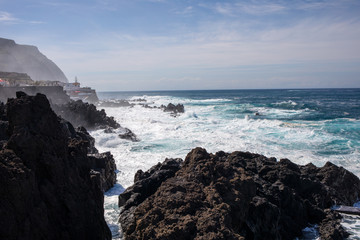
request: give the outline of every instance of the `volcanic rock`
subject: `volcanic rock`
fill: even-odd
[[[111,233],[104,219],[103,198],[103,191],[109,188],[114,182],[113,176],[115,168],[114,161],[110,153],[88,155],[92,143],[83,129],[79,131],[75,130],[70,123],[60,118],[53,112],[45,95],[28,96],[24,93],[18,93],[16,99],[9,99],[6,105],[7,129],[8,138],[0,151],[0,180],[1,184],[0,193],[0,239],[14,240],[19,239],[111,239]]]
[[[163,163],[159,163],[147,171],[138,170],[136,174],[135,173],[134,185],[125,190],[122,194],[119,195],[119,207],[121,207],[120,220],[124,229],[131,229],[135,226],[134,223],[134,211],[136,207],[140,204],[147,198],[156,192],[159,187],[163,181],[174,176],[176,172],[180,169],[182,160],[180,159],[166,159]]]
[[[260,155],[247,152],[241,152],[208,154],[203,148],[196,148],[190,152],[173,177],[163,178],[150,176],[157,176],[157,169],[148,173],[138,172],[135,176],[135,184],[119,196],[119,206],[121,206],[120,220],[126,239],[261,239],[293,239],[302,235],[302,230],[310,224],[318,224],[320,235],[326,239],[340,239],[347,235],[340,223],[338,214],[328,209],[335,204],[349,205],[357,201],[360,191],[360,180],[354,175],[343,168],[328,163],[323,167],[319,168],[311,164],[300,166],[287,159],[278,160]],[[149,176],[152,181],[149,188],[146,184]]]
[[[136,142],[140,141],[137,137],[131,130],[127,128],[123,128],[123,133],[120,133],[118,136],[122,139],[130,140],[131,141]]]
[[[85,103],[80,100],[76,101],[71,101],[65,104],[59,105],[52,104],[53,110],[59,115],[77,127],[82,126],[90,130],[92,129],[109,127],[117,129],[121,126],[115,121],[113,117],[108,117],[106,114],[104,109],[98,110],[94,104],[89,103]]]
[[[162,108],[164,112],[170,112],[174,114],[183,113],[185,112],[183,104],[179,104],[175,105],[171,103],[170,102],[167,106],[163,105],[162,104],[160,108]]]

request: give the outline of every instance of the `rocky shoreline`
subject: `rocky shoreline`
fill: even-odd
[[[219,152],[212,154],[201,148],[195,148],[184,159],[167,159],[145,172],[139,170],[134,177],[134,185],[126,189],[119,197],[120,214],[119,219],[126,239],[294,239],[301,236],[303,228],[315,223],[322,239],[344,239],[349,235],[341,225],[341,216],[330,208],[336,204],[351,205],[360,199],[360,180],[352,173],[328,162],[322,167],[317,167],[312,164],[300,166],[287,159],[278,160],[249,152],[235,152],[231,153]],[[97,110],[95,105],[78,101],[70,101],[64,104],[51,104],[43,93],[31,96],[19,91],[16,98],[11,99],[5,104],[0,102],[0,178],[2,186],[0,190],[0,239],[111,239],[111,233],[104,219],[104,192],[113,187],[116,181],[116,164],[110,152],[99,153],[95,146],[95,139],[88,134],[87,129],[104,129],[104,133],[117,133],[120,138],[133,141],[140,141],[130,129],[121,127],[112,117],[108,117],[104,110]],[[184,112],[184,107],[180,104],[159,107],[175,115]]]
[[[135,183],[119,196],[120,216],[120,221],[126,239],[251,239],[294,239],[301,236],[302,230],[310,224],[317,224],[321,239],[343,239],[349,235],[340,224],[341,215],[329,209],[336,204],[350,205],[357,201],[360,193],[360,181],[355,175],[341,167],[336,166],[328,162],[323,167],[319,168],[311,164],[300,166],[287,159],[282,159],[278,161],[274,158],[267,158],[261,155],[245,152],[223,153],[210,154],[201,148],[196,148],[189,153],[184,161],[177,159],[168,159],[163,163],[155,166],[146,172],[139,171],[135,176]]]
[[[99,101],[96,106],[103,107],[134,107],[135,105],[139,105],[145,108],[157,109],[161,109],[165,112],[169,112],[171,116],[176,117],[180,114],[185,112],[185,109],[183,104],[178,104],[168,103],[168,105],[154,106],[150,106],[150,103],[147,103],[146,99],[137,99],[130,101],[122,99],[120,100],[115,100]]]

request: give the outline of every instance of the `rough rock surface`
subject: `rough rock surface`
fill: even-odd
[[[118,136],[122,139],[130,140],[131,141],[136,142],[140,141],[137,137],[131,130],[127,128],[123,128],[121,133]]]
[[[30,76],[32,80],[39,81],[47,80],[51,81],[55,81],[68,82],[67,78],[58,66],[39,51],[37,47],[33,46],[16,44],[13,40],[8,39],[0,38],[0,71],[11,72],[26,73]]]
[[[278,161],[274,158],[267,158],[261,155],[244,152],[237,152],[229,153],[219,152],[214,155],[207,153],[205,149],[196,148],[188,154],[180,169],[175,167],[170,176],[165,178],[159,176],[159,171],[153,169],[146,173],[138,172],[135,177],[135,184],[119,196],[119,206],[121,206],[120,222],[127,240],[132,239],[270,239],[294,239],[302,234],[302,230],[310,224],[318,224],[320,233],[324,239],[342,239],[348,235],[341,226],[338,213],[328,210],[334,203],[348,205],[357,201],[360,191],[360,181],[356,176],[341,167],[328,163],[319,168],[311,164],[304,166],[296,165],[286,158]]]
[[[134,178],[134,185],[126,189],[123,193],[119,195],[119,207],[121,207],[120,219],[123,229],[130,229],[134,226],[133,222],[134,218],[134,211],[136,207],[140,204],[147,198],[156,192],[162,182],[169,178],[174,176],[176,172],[180,169],[182,160],[180,159],[166,159],[163,163],[159,163],[151,168],[151,169],[145,172],[138,170]]]
[[[70,123],[61,119],[51,110],[50,105],[45,95],[28,96],[24,93],[19,92],[16,99],[11,99],[5,104],[6,109],[0,107],[0,115],[6,114],[6,126],[7,139],[0,149],[0,238],[9,240],[22,239],[111,239],[111,233],[104,219],[103,198],[103,191],[110,187],[115,166],[110,153],[88,155],[89,150],[93,148],[91,140],[86,137],[88,133],[85,129],[75,130]]]
[[[103,109],[98,111],[94,104],[89,103],[85,103],[80,100],[77,101],[71,101],[65,104],[61,105],[52,105],[52,107],[56,113],[77,127],[82,126],[88,129],[103,128],[109,127],[117,129],[121,126],[115,121],[113,117],[108,117]]]
[[[184,108],[183,104],[179,104],[175,105],[171,103],[170,102],[167,106],[163,105],[161,105],[161,107],[159,108],[161,108],[166,112],[170,112],[174,114],[184,113]]]

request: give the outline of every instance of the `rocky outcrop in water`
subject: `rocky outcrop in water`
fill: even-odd
[[[115,178],[115,167],[114,160],[110,153],[98,154],[91,139],[85,129],[74,129],[70,123],[60,118],[51,110],[50,105],[45,95],[28,96],[24,93],[18,93],[16,99],[10,99],[5,106],[0,108],[1,121],[6,122],[4,144],[0,145],[0,180],[1,184],[0,193],[0,239],[14,240],[19,239],[28,239],[32,240],[43,239],[111,239],[111,233],[104,219],[103,198],[103,192],[114,184]],[[89,157],[88,152],[94,152]]]
[[[163,109],[164,112],[171,112],[171,113],[176,115],[180,113],[184,113],[184,108],[183,104],[179,104],[175,105],[171,103],[170,102],[167,106],[163,105],[162,104],[160,108]]]
[[[122,130],[120,134],[118,136],[122,139],[129,140],[135,142],[141,141],[138,138],[130,129],[126,128],[122,128]]]
[[[59,115],[67,120],[77,127],[82,126],[88,129],[105,128],[111,127],[115,129],[121,126],[115,121],[113,117],[107,116],[104,110],[98,110],[94,104],[89,103],[85,103],[80,100],[76,101],[71,101],[65,104],[59,105],[55,105],[57,104],[52,105],[53,110]]]
[[[13,40],[8,39],[0,38],[0,71],[8,72],[12,72],[25,73],[29,75],[33,81],[42,81],[44,80],[55,81],[68,82],[67,78],[58,66],[39,51],[37,47],[33,46],[16,44]]]
[[[138,172],[136,176],[134,185],[119,196],[119,206],[121,206],[120,222],[127,240],[132,239],[270,239],[294,239],[302,234],[302,230],[310,224],[319,224],[319,231],[323,239],[343,239],[347,234],[340,224],[339,215],[328,209],[336,203],[349,205],[357,201],[360,193],[360,182],[357,177],[343,168],[329,163],[320,168],[310,164],[302,166],[293,163],[287,159],[282,159],[278,161],[274,158],[267,158],[261,155],[243,152],[209,154],[203,148],[196,148],[189,153],[181,167],[179,162],[165,178],[161,173],[161,167],[156,167],[146,173]]]

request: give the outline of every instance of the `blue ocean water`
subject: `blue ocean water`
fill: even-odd
[[[156,108],[145,108],[139,105],[132,107],[104,108],[108,115],[113,116],[122,126],[130,129],[140,138],[141,142],[131,142],[117,138],[116,134],[106,134],[99,130],[91,133],[96,139],[97,148],[102,151],[111,151],[115,158],[119,171],[117,175],[118,185],[114,192],[118,193],[132,184],[134,174],[139,169],[146,170],[158,162],[162,161],[166,158],[184,158],[191,149],[199,146],[206,148],[210,152],[224,151],[229,152],[240,150],[253,152],[262,154],[268,157],[287,158],[299,164],[306,164],[311,162],[318,166],[322,166],[328,161],[344,167],[360,177],[360,89],[291,89],[287,90],[220,90],[198,91],[162,91],[140,92],[102,92],[98,93],[99,98],[105,100],[125,99],[135,103],[140,98],[145,100],[151,106],[166,105],[171,102],[175,104],[180,103],[185,106],[185,113],[175,117]],[[114,238],[121,238],[121,232],[117,226],[116,194],[112,196],[106,196],[105,205],[107,220],[113,228],[113,233],[118,231]],[[360,227],[349,226],[355,234],[360,232]]]
[[[176,101],[184,103],[185,107],[212,107],[213,111],[207,115],[214,114],[225,120],[237,119],[272,120],[277,120],[282,121],[284,125],[305,128],[315,131],[319,135],[327,135],[332,137],[326,141],[320,142],[315,146],[311,147],[316,154],[321,155],[344,155],[359,152],[360,144],[360,89],[309,89],[299,90],[218,90],[196,91],[162,91],[140,92],[109,92],[99,93],[100,98],[105,99],[131,99],[135,97],[170,97],[170,100]],[[279,133],[273,132],[264,132],[264,134],[272,134],[275,138],[284,138],[280,131]],[[305,144],[302,146],[291,146],[291,144],[287,147],[310,147]]]

